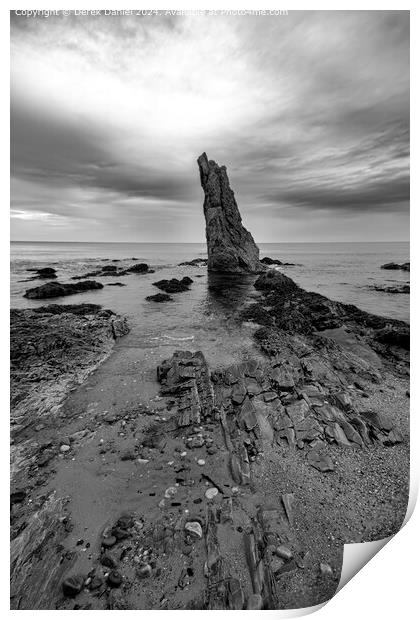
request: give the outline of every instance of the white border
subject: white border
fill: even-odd
[[[406,619],[418,617],[416,590],[419,561],[416,551],[418,547],[420,518],[418,509],[403,529],[334,598],[317,613],[319,620],[344,620],[357,618]],[[52,10],[97,9],[136,9],[147,8],[164,10],[189,9],[244,9],[331,10],[411,10],[411,58],[419,57],[413,48],[419,37],[417,11],[413,10],[414,3],[376,2],[355,2],[349,3],[321,2],[315,7],[308,2],[294,2],[285,7],[282,3],[267,0],[259,6],[256,2],[219,0],[205,3],[198,0],[180,3],[169,0],[163,3],[156,2],[136,3],[127,0],[123,5],[106,1],[101,2],[71,3],[46,2],[34,5],[38,9]],[[8,264],[9,226],[8,220],[9,188],[9,103],[4,93],[9,82],[9,10],[21,8],[33,8],[34,4],[27,5],[14,3],[1,9],[0,40],[3,48],[1,56],[3,95],[1,99],[3,131],[2,147],[2,181],[1,186],[4,202],[1,212],[2,224],[0,229],[3,264]],[[4,499],[9,486],[8,439],[8,355],[8,309],[4,303],[1,307],[4,343],[2,349],[1,369],[3,405],[2,410],[3,423],[6,427],[1,434],[4,445],[2,450],[1,479]],[[412,350],[417,351],[418,331],[415,318],[418,306],[417,266],[418,196],[417,175],[412,176],[412,210],[411,214],[412,248],[411,262],[414,266],[412,273],[411,315],[413,319],[411,329],[413,346]],[[413,510],[417,494],[419,475],[419,451],[418,395],[415,388],[411,395],[411,444],[415,446],[411,454],[411,492],[409,514]],[[3,559],[7,554],[9,528],[7,510],[1,511],[1,530],[5,539],[3,546]],[[419,108],[417,80],[412,72],[411,79],[411,105],[414,112]],[[132,610],[125,612],[111,612],[114,614],[137,615],[167,618],[168,612],[153,611],[149,612]],[[7,615],[18,613],[9,610],[8,589],[3,587],[2,608]],[[417,357],[414,353],[412,357],[412,382],[415,386],[419,378]],[[297,616],[299,612],[266,611],[263,616],[290,617]],[[7,560],[1,566],[1,584],[9,583]],[[412,136],[419,136],[417,117],[412,117]],[[417,161],[416,144],[413,139],[412,154],[413,162]],[[198,614],[196,612],[175,611],[173,615]],[[89,618],[99,617],[102,612],[90,611]],[[232,612],[211,612],[218,615],[232,614]],[[42,617],[49,612],[38,611],[37,616]],[[78,617],[85,617],[86,612],[78,611]]]

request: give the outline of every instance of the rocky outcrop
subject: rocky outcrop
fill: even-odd
[[[128,333],[129,329],[125,318],[116,315],[110,311],[99,311],[97,306],[90,307],[82,306],[68,306],[63,314],[58,310],[59,306],[48,306],[40,311],[11,309],[10,355],[11,433],[12,441],[11,456],[12,488],[24,488],[27,483],[27,470],[35,460],[41,463],[51,455],[38,444],[26,441],[39,423],[51,423],[72,388],[83,381],[111,352],[115,340]]]
[[[353,305],[341,303],[330,299],[318,293],[306,291],[298,286],[292,279],[273,269],[261,275],[256,281],[254,287],[262,292],[263,298],[256,303],[248,306],[243,312],[243,318],[267,326],[272,326],[290,333],[310,335],[317,332],[344,327],[363,335],[367,341],[374,341],[386,345],[397,346],[409,351],[409,327],[405,322],[368,313]]]
[[[77,293],[81,293],[90,290],[102,289],[104,285],[98,282],[88,280],[76,284],[68,283],[50,282],[41,286],[29,289],[25,292],[24,297],[31,299],[43,299],[52,298],[71,295]]]
[[[141,263],[132,265],[125,269],[118,269],[117,266],[109,265],[104,266],[94,271],[89,272],[78,276],[72,276],[71,280],[80,280],[92,277],[106,277],[123,276],[133,274],[139,274],[154,273],[154,270],[150,269],[149,265],[145,263]]]
[[[271,266],[275,265],[280,266],[295,266],[295,264],[293,263],[283,262],[277,259],[273,259],[269,257],[263,257],[260,262],[264,264],[265,265]]]
[[[159,303],[162,303],[168,301],[172,301],[173,299],[169,294],[163,293],[158,293],[158,294],[147,296],[146,299],[147,301],[151,301]]]
[[[162,290],[166,293],[173,293],[184,292],[189,290],[189,286],[193,283],[193,280],[187,276],[185,276],[180,280],[173,278],[170,280],[161,280],[153,283],[153,285]]]
[[[404,264],[399,264],[393,262],[389,263],[388,263],[381,266],[381,269],[390,270],[397,270],[410,271],[410,262],[402,263]]]
[[[259,250],[253,239],[252,235],[244,228],[234,194],[230,186],[225,166],[220,166],[212,160],[208,160],[205,152],[198,159],[201,183],[205,196],[203,208],[206,222],[206,234],[208,254],[208,271],[235,273],[256,273],[262,270],[259,260]]]
[[[96,314],[101,311],[102,307],[97,304],[84,303],[86,304],[65,304],[61,305],[57,304],[51,304],[47,306],[43,306],[33,309],[33,312],[37,313],[50,314],[55,314],[53,315],[68,313],[78,315],[87,315]]]
[[[409,294],[410,292],[410,285],[408,284],[403,284],[405,285],[395,286],[386,286],[376,285],[370,288],[379,292],[383,292],[393,294]]]
[[[203,258],[195,258],[190,261],[186,261],[179,263],[179,266],[185,266],[202,267],[207,265],[208,264],[208,260]]]
[[[53,279],[57,278],[56,271],[54,268],[48,267],[44,267],[46,268],[27,269],[27,271],[35,272],[37,275],[33,278],[48,279]]]

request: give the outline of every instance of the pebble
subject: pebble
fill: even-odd
[[[197,539],[201,539],[203,535],[202,528],[200,523],[196,521],[188,521],[185,525],[185,530],[190,534],[197,538]]]
[[[70,451],[70,447],[71,446],[64,444],[60,446],[60,452],[65,453],[69,451]]]
[[[108,584],[112,587],[118,587],[121,585],[122,581],[122,576],[118,571],[114,570],[109,573],[107,578]]]
[[[136,571],[137,574],[139,578],[144,579],[150,577],[150,576],[152,572],[152,567],[147,563],[143,563],[141,564],[140,564]]]
[[[84,585],[84,581],[83,577],[79,576],[71,576],[63,581],[62,587],[64,595],[68,597],[73,597],[80,593]]]
[[[332,577],[333,575],[333,571],[330,565],[322,562],[321,564],[320,562],[320,571],[323,576],[327,576]]]
[[[217,496],[218,494],[218,489],[214,487],[210,487],[212,488],[207,489],[205,493],[205,497],[210,500]]]
[[[201,466],[204,466],[206,462],[205,461],[204,459],[198,459],[197,464]]]
[[[107,536],[109,537],[105,537],[102,541],[102,545],[105,547],[110,548],[116,544],[117,540],[115,536]]]
[[[177,488],[173,486],[171,487],[170,487],[165,490],[164,497],[168,499],[174,496],[177,492]]]
[[[291,560],[293,556],[292,552],[287,546],[283,545],[279,545],[275,550],[276,555],[281,558],[287,561]]]

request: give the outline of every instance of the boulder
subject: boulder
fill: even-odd
[[[152,301],[160,303],[168,301],[172,301],[173,299],[171,296],[165,293],[158,293],[158,294],[147,296],[146,299],[148,301]]]
[[[153,285],[167,293],[171,293],[184,292],[188,290],[191,283],[193,282],[191,278],[185,277],[180,280],[173,278],[170,280],[161,280],[153,283]]]
[[[390,270],[399,270],[410,271],[410,262],[408,262],[400,264],[392,262],[385,264],[381,266],[381,269]]]
[[[257,273],[261,271],[261,267],[259,259],[259,250],[251,234],[244,228],[234,194],[231,188],[225,166],[220,166],[215,162],[208,159],[205,152],[198,159],[201,184],[205,195],[203,208],[206,222],[206,234],[208,254],[208,270],[216,272],[237,273]]]
[[[89,280],[81,282],[65,284],[57,282],[50,282],[41,286],[29,289],[25,292],[24,297],[31,299],[44,299],[70,295],[83,292],[90,290],[102,289],[104,285],[98,282]]]
[[[257,290],[282,292],[289,293],[299,289],[298,285],[290,278],[282,273],[273,269],[260,275],[254,284],[254,286]]]
[[[141,263],[130,266],[126,269],[126,273],[146,273],[149,271],[149,267],[150,266],[145,263]]]
[[[196,258],[189,261],[185,261],[180,263],[179,266],[188,266],[199,267],[206,266],[208,262],[208,260],[203,258]]]
[[[48,279],[53,279],[57,278],[56,271],[55,269],[50,267],[45,267],[47,268],[32,269],[29,271],[35,271],[37,275],[36,274],[35,278]]]

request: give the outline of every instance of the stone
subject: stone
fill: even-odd
[[[78,575],[76,576],[71,576],[65,579],[62,584],[62,588],[64,596],[69,597],[74,597],[81,592],[84,584],[84,578]]]
[[[115,536],[111,535],[112,536],[107,536],[103,538],[102,543],[103,546],[107,548],[110,548],[116,544],[117,540]]]
[[[333,577],[333,572],[332,568],[328,563],[322,562],[320,564],[320,571],[323,576],[332,577]]]
[[[386,438],[383,442],[385,446],[396,445],[394,444],[402,443],[404,439],[402,434],[396,429],[392,429],[394,430],[391,430]]]
[[[201,434],[197,434],[197,435],[187,438],[187,447],[191,449],[194,449],[204,447],[205,441]]]
[[[261,610],[263,606],[263,600],[261,594],[257,594],[255,593],[250,595],[248,599],[246,609],[249,610]]]
[[[201,524],[197,521],[187,521],[187,522],[184,527],[185,531],[192,536],[197,539],[201,539],[203,535],[202,528]]]
[[[360,435],[350,423],[346,421],[342,421],[344,422],[341,422],[341,427],[346,437],[349,441],[358,445],[363,448],[363,443],[364,443],[362,438]]]
[[[71,295],[77,293],[81,293],[90,290],[103,289],[103,284],[95,281],[87,280],[82,282],[76,283],[65,284],[57,282],[50,282],[41,286],[29,289],[25,292],[24,297],[31,299],[44,299]]]
[[[174,278],[170,280],[161,280],[153,283],[153,285],[162,290],[166,293],[175,293],[188,291],[190,285],[192,281],[190,278],[186,277],[181,280]]]
[[[111,553],[107,552],[101,555],[100,559],[100,563],[104,566],[108,567],[109,568],[115,568],[119,565],[116,559]]]
[[[260,271],[259,250],[253,239],[252,235],[244,228],[234,194],[231,188],[225,166],[220,166],[215,162],[208,159],[205,152],[197,159],[200,175],[200,179],[205,198],[203,207],[206,223],[206,233],[208,256],[208,270],[216,272],[237,273],[256,273]]]
[[[290,525],[292,525],[293,520],[292,503],[294,499],[294,494],[290,493],[286,493],[281,496],[283,505],[286,513],[286,515]]]
[[[164,496],[167,500],[177,494],[177,487],[171,486],[165,490]]]
[[[401,264],[400,264],[392,262],[381,265],[381,269],[390,270],[399,270],[410,271],[410,262],[408,262]]]
[[[218,489],[215,487],[210,487],[210,488],[206,490],[205,495],[206,498],[210,500],[214,499],[218,494]]]
[[[286,409],[287,414],[293,422],[295,426],[304,420],[306,415],[309,413],[309,407],[305,400],[301,399],[292,404],[287,406]]]
[[[147,296],[146,299],[148,301],[153,301],[159,303],[165,302],[167,301],[171,301],[174,299],[169,294],[163,293],[156,293],[158,294]]]
[[[334,471],[334,466],[331,458],[327,455],[321,454],[318,450],[314,449],[307,453],[307,458],[310,464],[315,468],[324,473],[330,471]]]
[[[12,505],[18,503],[22,503],[26,497],[26,491],[22,490],[18,490],[13,492],[10,494],[10,502]]]
[[[377,429],[388,431],[392,430],[393,426],[391,419],[388,415],[369,410],[360,412],[360,416],[363,418],[366,423],[373,427]]]
[[[249,397],[247,396],[242,405],[240,414],[239,418],[242,423],[247,431],[249,431],[256,427],[258,423],[255,408],[251,401]]]
[[[285,545],[284,546],[283,544],[276,547],[275,552],[277,556],[284,560],[289,561],[292,559],[293,555],[292,551]]]
[[[151,576],[152,571],[152,567],[147,563],[141,563],[138,567],[136,571],[137,576],[141,579],[145,579]]]
[[[274,265],[279,265],[277,266],[283,265],[282,261],[268,257],[264,257],[259,261],[262,263],[269,266]]]
[[[332,426],[332,430],[333,436],[338,445],[345,447],[348,447],[352,445],[350,441],[348,440],[346,435],[341,426],[337,423],[336,423]]]
[[[264,402],[269,403],[273,402],[274,400],[278,399],[278,395],[276,392],[270,391],[269,392],[265,392],[263,395]]]
[[[231,398],[232,402],[234,405],[238,405],[242,404],[244,400],[247,393],[247,390],[242,382],[237,382],[239,383],[234,384],[232,391]]]
[[[60,452],[65,453],[69,451],[70,451],[70,446],[66,444],[64,444],[60,446]]]
[[[335,393],[335,398],[339,406],[341,406],[344,410],[349,411],[352,407],[352,401],[348,393],[346,392],[340,392],[336,394]]]
[[[140,264],[136,264],[129,267],[124,271],[127,273],[147,273],[149,270],[149,265],[148,265],[144,263],[138,263]],[[115,266],[112,270],[110,267],[105,268],[104,266],[103,270],[107,269],[110,271],[116,271],[117,268]]]
[[[270,291],[282,292],[282,293],[294,291],[299,289],[298,285],[290,278],[284,274],[274,269],[272,269],[260,275],[254,284],[254,286],[257,290]]]
[[[116,570],[113,570],[108,574],[107,581],[111,588],[112,587],[119,587],[121,584],[123,580],[122,576],[120,572]]]
[[[293,391],[295,384],[293,377],[290,371],[286,367],[278,366],[270,370],[268,377],[274,388],[280,391],[289,392]]]
[[[204,459],[198,459],[197,464],[200,466],[204,466],[206,463]]]

